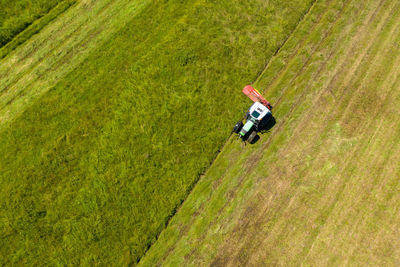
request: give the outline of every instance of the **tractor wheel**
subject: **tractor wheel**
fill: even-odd
[[[243,126],[243,122],[242,121],[238,121],[240,122],[237,122],[233,129],[233,132],[237,134],[239,133]]]
[[[253,131],[249,136],[247,140],[250,144],[252,144],[258,139],[257,132],[255,131]]]

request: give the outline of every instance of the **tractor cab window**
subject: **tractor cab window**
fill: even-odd
[[[261,114],[256,111],[253,111],[251,115],[255,118],[258,118],[260,115]]]

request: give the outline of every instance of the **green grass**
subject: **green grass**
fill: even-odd
[[[0,250],[3,264],[62,265],[108,264],[123,265],[137,262],[146,250],[154,241],[196,182],[200,174],[204,172],[229,134],[232,125],[240,116],[249,103],[240,93],[242,87],[255,79],[266,63],[295,27],[313,2],[300,0],[263,2],[229,1],[179,1],[155,2],[105,1],[82,2],[72,8],[1,61],[0,72],[1,85],[0,90],[0,177],[1,233]]]
[[[400,5],[397,1],[322,1],[317,1],[309,13],[257,80],[256,84],[272,102],[277,123],[271,132],[262,136],[260,142],[252,146],[243,147],[234,138],[230,139],[206,174],[202,177],[166,229],[140,262],[142,266],[165,265],[199,266],[204,265],[307,266],[348,265],[397,266],[399,258],[399,241],[395,240],[400,224],[399,214],[400,197],[393,192],[399,191],[400,115],[396,107],[400,104],[399,89],[399,60],[400,20],[398,16]]]
[[[46,14],[37,19],[33,23],[29,23],[30,25],[26,27],[27,28],[18,34],[15,34],[12,38],[7,41],[4,41],[4,45],[0,47],[0,59],[4,58],[8,54],[30,38],[35,34],[36,34],[52,21],[56,18],[67,9],[77,2],[75,0],[63,0]]]
[[[38,0],[34,1],[30,0],[14,0],[16,1],[0,0],[0,48],[10,42],[13,38],[38,19],[44,16],[53,8],[58,4],[63,2],[65,0]]]

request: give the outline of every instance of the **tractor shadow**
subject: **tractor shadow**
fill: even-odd
[[[264,121],[264,120],[260,122],[259,129],[257,136],[252,140],[253,141],[248,143],[253,144],[254,144],[258,142],[260,138],[259,134],[263,134],[270,131],[275,125],[276,124],[276,120],[272,115],[271,117]]]

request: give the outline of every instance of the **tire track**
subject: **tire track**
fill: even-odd
[[[250,244],[247,244],[247,243],[242,246],[244,247],[249,247]],[[245,228],[246,226],[245,224],[244,226],[242,225],[241,227]],[[250,169],[248,170],[252,169],[251,165],[248,169]],[[269,140],[273,139],[272,138],[271,136]],[[252,159],[253,161],[253,162],[256,160]],[[254,166],[256,164],[258,163],[254,163]],[[283,125],[283,124],[284,123],[280,124]],[[321,44],[320,42],[319,44]],[[260,150],[262,150],[261,148]],[[241,239],[240,237],[239,239]]]
[[[376,12],[375,13],[376,15]]]
[[[274,130],[272,134],[269,136],[267,142],[261,145],[260,151],[264,151],[268,147],[269,147],[275,136],[280,133],[286,125],[285,121],[286,122],[288,118],[290,118],[294,111],[299,105],[299,104],[306,94],[311,87],[306,87],[301,94],[296,94],[297,96],[289,111],[285,115],[278,127],[278,129]],[[289,82],[287,86],[283,89],[283,93],[280,96],[278,100],[274,105],[279,107],[279,104],[287,90],[294,81],[299,78],[310,65],[314,56],[310,56],[301,68]],[[337,24],[333,24],[329,29],[322,39],[318,44],[313,50],[311,54],[312,55],[319,49],[320,49],[323,43],[329,35],[333,28]],[[257,165],[262,155],[257,153],[254,158],[250,158],[248,165],[248,169],[252,169],[253,167]],[[327,65],[324,63],[318,70],[314,77],[319,76],[323,69]],[[332,50],[328,57],[327,63],[333,55],[335,50]],[[343,9],[341,11],[335,19],[336,23],[342,14]],[[343,7],[349,8],[349,4]],[[350,1],[346,3],[350,3]]]
[[[328,217],[323,221],[327,221],[335,206],[343,194],[344,190],[346,187],[348,180],[349,179],[347,179],[339,191],[337,197],[333,203],[334,205],[329,208],[330,212],[328,212]],[[351,164],[350,158],[354,157],[356,153],[360,157],[360,153],[357,153],[357,149],[363,149],[362,143],[360,144],[359,144],[347,158],[344,162],[347,162],[342,172],[349,168],[350,162]],[[307,254],[305,258],[306,259],[314,243],[322,229],[319,229],[316,235],[308,249]],[[360,127],[359,130],[361,133],[361,129],[369,129],[374,120],[370,120],[369,122],[365,123],[364,122],[364,127]],[[385,47],[391,44],[390,39],[389,39],[384,42]],[[400,28],[400,23],[398,24],[397,24],[394,31],[398,32]],[[389,77],[390,79],[390,72],[386,75],[385,83]],[[370,135],[372,136],[368,139],[368,144],[374,137],[374,135]],[[353,95],[358,95],[359,91],[358,89]],[[365,151],[363,152],[369,152],[366,150],[368,146],[364,146]],[[388,94],[386,94],[385,98],[385,102],[388,98]],[[397,54],[397,56],[396,60],[400,59],[399,54]],[[345,116],[346,115],[343,115],[341,120],[344,120]],[[380,54],[378,53],[375,57],[375,60]],[[377,128],[376,133],[380,132],[379,131],[379,128]],[[390,34],[391,37],[394,34]],[[361,86],[357,87],[361,89]],[[321,227],[325,226],[323,224]],[[367,82],[365,79],[363,80]],[[377,110],[376,113],[378,112]],[[305,249],[306,250],[307,246]]]
[[[320,102],[323,95],[327,90],[331,92],[332,89],[328,89],[334,87],[332,82],[335,82],[335,87],[339,81],[340,81],[338,77],[341,74],[346,74],[345,70],[345,66],[349,66],[350,62],[346,60],[352,54],[356,52],[359,37],[365,41],[366,35],[361,32],[363,31],[358,31],[352,42],[353,44],[344,57],[342,57],[341,65],[339,68],[335,68],[335,74],[332,79],[329,80],[328,84],[322,86],[322,88],[327,88],[319,92],[317,97],[312,106],[318,106],[318,102]],[[317,113],[313,111],[315,110],[310,110],[304,118],[300,120],[297,126],[293,132],[299,132],[309,127],[308,122],[313,121],[312,117],[318,115],[323,114],[329,118],[325,120],[325,126],[321,127],[321,131],[317,135],[326,135],[328,130],[329,130],[328,123],[333,120],[336,113],[334,112],[337,108],[336,104],[328,109],[324,109],[321,113]],[[360,66],[361,60],[365,60],[365,56],[370,50],[372,43],[370,42],[362,51],[358,58],[359,62],[354,65],[357,70]],[[372,21],[377,15],[377,11],[381,9],[384,1],[381,1],[380,5],[376,9],[372,16],[368,20],[367,25],[370,25]],[[375,28],[373,35],[377,35],[379,31],[382,31],[383,24]],[[348,81],[344,86],[338,88],[346,89],[349,85]],[[295,143],[294,139],[287,147],[292,147],[293,143]],[[338,103],[342,103],[343,97],[338,100]],[[343,96],[346,95],[341,91],[337,91]],[[364,29],[364,33],[369,32],[368,29]],[[386,13],[386,17],[388,17],[390,13]],[[315,85],[316,81],[310,86]],[[354,76],[354,71],[352,75]]]
[[[287,39],[284,41],[282,46],[278,48],[274,54],[266,64],[262,70],[257,74],[256,79],[251,83],[253,84],[258,82],[261,77],[265,74],[265,72],[271,65],[274,61],[274,57],[276,57],[283,48],[284,50],[289,41],[290,42],[294,35],[289,35]],[[290,64],[298,54],[299,50],[303,48],[309,36],[305,35],[301,40],[296,46],[294,50],[288,58],[286,65],[290,65]],[[334,0],[329,0],[326,7],[323,12],[319,14],[316,20],[308,32],[313,33],[316,28],[323,17],[325,16],[329,9],[331,4],[334,3]],[[314,0],[313,4],[307,12],[299,23],[296,28],[293,32],[301,31],[302,22],[307,20],[310,13],[312,13],[318,0]],[[282,75],[281,74],[286,72],[287,68],[282,67],[280,71],[275,74],[271,81],[272,82]],[[270,87],[268,85],[264,87]],[[262,90],[263,91],[266,89]]]
[[[295,105],[297,104],[293,105],[293,106],[297,106]],[[322,69],[319,70],[322,71]],[[290,146],[291,145],[287,146],[290,147]],[[287,202],[290,203],[290,201]],[[283,213],[285,212],[284,210]],[[300,97],[299,99],[301,99]],[[325,65],[325,64],[324,63],[324,65]],[[282,125],[283,125],[283,124],[282,123]]]
[[[342,172],[344,173],[350,168],[351,160],[349,160],[357,155],[358,158],[367,158],[363,156],[370,153],[366,144],[376,139],[376,135],[381,132],[382,124],[376,128],[375,132],[371,136],[365,143],[361,143],[358,145],[358,149],[364,149],[362,154],[356,149],[343,161],[349,163],[345,166]],[[322,231],[332,213],[336,207],[336,206],[339,201],[343,196],[345,191],[348,186],[349,179],[347,179],[342,186],[339,191],[337,197],[329,209],[328,217],[324,219],[325,223],[321,227],[321,229],[318,229],[317,234],[313,240],[311,245],[309,247],[309,251],[308,249],[307,254],[304,258],[304,262],[311,252],[314,244],[318,239],[318,237]],[[376,118],[375,120],[371,120],[368,124],[363,127],[360,127],[360,132],[362,128],[366,130],[372,127],[370,126],[378,120]],[[376,187],[376,182],[380,176],[375,176],[374,182],[371,183]],[[390,92],[385,97],[385,102],[389,101]],[[387,139],[383,147],[392,141]],[[375,119],[378,112],[376,110]],[[371,156],[377,156],[376,154]],[[367,162],[371,162],[369,159]],[[397,79],[396,83],[399,81]],[[351,177],[349,175],[346,177]],[[341,176],[345,176],[347,175],[343,175]]]
[[[323,37],[315,45],[311,47],[311,52],[306,51],[312,56],[315,52],[326,39],[330,34],[333,27],[342,15],[344,9],[345,10],[352,1],[353,0],[343,1],[344,3],[342,7],[338,12],[333,22],[329,22],[330,26],[327,28],[320,25],[321,29],[327,29],[323,33]],[[293,81],[297,79],[302,73],[309,64],[310,62],[311,56],[307,56],[307,58],[300,69],[300,71],[296,71],[294,76],[289,80],[283,88],[284,89],[280,88],[281,93],[274,105],[277,106],[282,98],[285,94],[291,84],[293,84]],[[295,59],[301,55],[298,54],[290,60],[292,61],[288,63],[282,76],[278,76],[272,83],[269,87],[268,90],[273,90],[279,86],[281,81],[286,73],[290,70],[294,63]],[[312,36],[312,31],[308,36]],[[263,91],[267,90],[268,89],[263,90]]]

